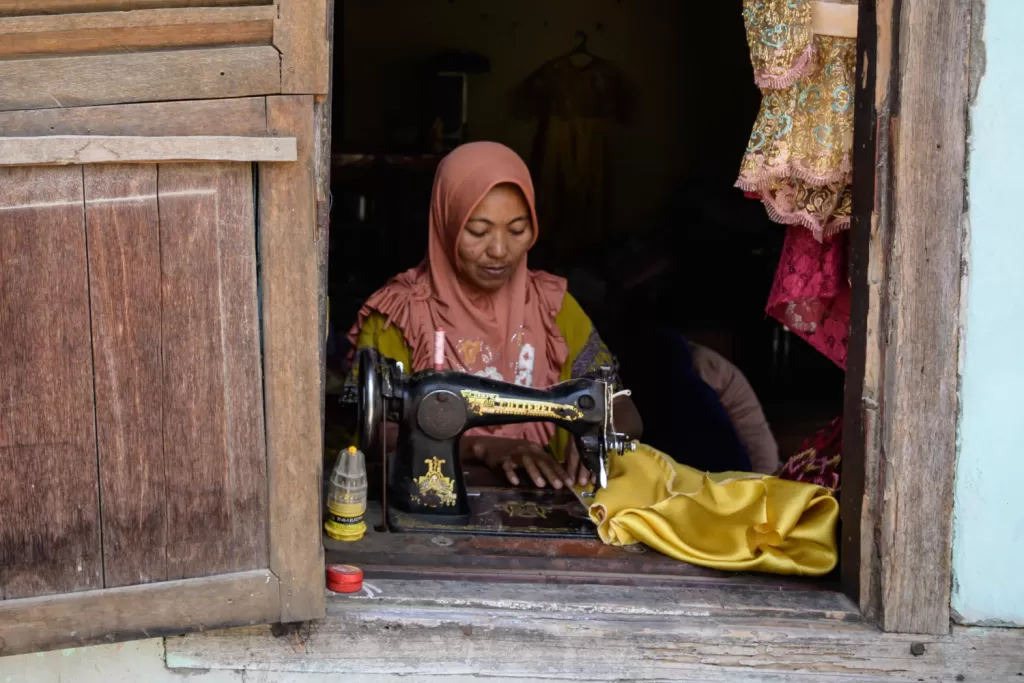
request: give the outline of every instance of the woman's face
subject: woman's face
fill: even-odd
[[[465,224],[458,243],[458,254],[461,267],[460,275],[466,284],[480,292],[493,292],[501,288],[512,276],[520,262],[525,256],[533,240],[533,227],[530,209],[520,189],[513,184],[502,184],[493,188],[478,205]]]

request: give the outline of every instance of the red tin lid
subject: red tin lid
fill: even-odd
[[[350,565],[339,565],[328,565],[326,572],[327,587],[336,592],[355,592],[361,590],[363,579],[363,571],[357,567]]]

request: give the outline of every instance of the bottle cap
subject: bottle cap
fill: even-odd
[[[363,578],[363,571],[357,567],[350,565],[328,565],[326,572],[326,583],[329,590],[339,593],[354,593],[362,590]]]

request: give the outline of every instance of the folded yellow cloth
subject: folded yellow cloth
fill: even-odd
[[[590,517],[598,527],[599,536],[605,543],[618,546],[642,543],[666,555],[692,564],[730,571],[755,571],[795,575],[821,576],[831,571],[837,563],[836,526],[838,518],[838,501],[823,487],[760,475],[736,472],[708,474],[674,462],[669,456],[640,443],[636,451],[611,457],[608,486],[598,491],[590,508]]]

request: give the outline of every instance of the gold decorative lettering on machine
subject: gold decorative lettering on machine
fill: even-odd
[[[415,479],[419,492],[419,500],[415,501],[431,507],[444,506],[456,506],[457,498],[453,480],[444,476],[441,467],[446,461],[435,457],[429,460],[424,461],[428,468],[427,473]]]
[[[475,390],[463,389],[460,393],[465,400],[469,411],[477,415],[501,415],[570,421],[580,420],[583,416],[582,412],[576,405],[528,399],[507,398],[495,393],[480,392]]]

